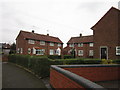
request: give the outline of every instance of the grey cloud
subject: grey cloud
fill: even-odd
[[[104,5],[104,2],[83,2],[82,4],[81,2],[77,8],[78,10],[83,9],[86,11],[93,12],[97,11],[98,8]]]

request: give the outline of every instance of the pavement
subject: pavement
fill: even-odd
[[[3,90],[5,88],[42,88],[47,89],[45,85],[41,79],[39,79],[30,73],[21,68],[20,68],[13,64],[9,63],[2,63],[2,86]]]

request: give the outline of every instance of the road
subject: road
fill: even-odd
[[[39,79],[30,73],[21,68],[20,68],[13,64],[9,63],[2,63],[2,88],[44,88],[45,89],[46,88],[47,89],[41,79]]]

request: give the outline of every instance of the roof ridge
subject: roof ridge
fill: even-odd
[[[26,39],[27,38],[39,40],[43,40],[52,42],[63,43],[58,37],[51,36],[37,33],[30,32],[21,30],[20,31],[23,35]]]
[[[57,37],[51,36],[43,34],[35,33],[34,34],[40,35],[47,36],[55,38],[59,38]],[[22,32],[31,33],[33,32],[31,32],[21,30]]]
[[[88,35],[86,36],[82,36],[80,37],[81,36],[74,37],[70,37],[72,38],[76,38],[87,37],[94,36],[92,35]]]

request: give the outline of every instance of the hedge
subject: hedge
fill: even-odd
[[[29,69],[30,70],[40,77],[44,77],[49,76],[49,74],[50,62],[47,57],[40,57],[36,56],[22,55],[9,55],[8,59],[9,57],[9,60],[8,61],[22,66]]]
[[[50,72],[50,65],[64,65],[79,64],[100,64],[101,62],[101,60],[97,59],[85,59],[81,58],[65,59],[59,59],[53,60],[55,59],[49,59],[48,57],[44,56],[36,56],[24,55],[20,55],[13,54],[9,55],[8,59],[9,59],[8,61],[22,66],[30,70],[40,77],[43,77],[41,78],[49,76]],[[51,55],[50,57],[52,57]]]
[[[112,63],[120,64],[120,59],[118,60],[112,60]]]

